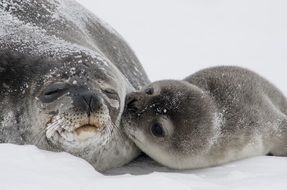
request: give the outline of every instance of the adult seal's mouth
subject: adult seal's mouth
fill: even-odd
[[[103,112],[101,113],[93,113],[94,108],[93,104],[88,102],[86,112],[89,114],[82,113],[77,109],[71,109],[63,110],[64,113],[53,116],[51,118],[46,125],[46,135],[47,139],[53,143],[58,143],[54,136],[57,136],[63,140],[70,142],[79,142],[91,139],[92,138],[96,138],[102,133],[109,128],[111,123],[113,123],[110,118],[103,114],[108,111],[106,106],[102,106],[100,109],[102,110],[96,110],[96,112]],[[77,97],[74,101],[80,101]],[[83,101],[85,105],[87,101]],[[79,104],[73,104],[76,105],[81,105]],[[70,114],[65,114],[68,112]]]
[[[100,128],[100,126],[91,124],[87,124],[80,126],[81,127],[75,129],[75,133],[79,136],[86,136],[83,134],[91,134],[91,135],[96,133]]]
[[[56,133],[66,140],[69,141],[81,141],[86,140],[95,136],[99,131],[101,127],[96,125],[89,124],[85,124],[77,128],[72,131],[69,131],[63,128],[59,129],[56,130]]]

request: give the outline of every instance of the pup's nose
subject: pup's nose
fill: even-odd
[[[139,99],[138,93],[134,92],[127,94],[125,101],[125,105],[126,109],[133,110],[135,111],[139,109],[139,106],[138,108],[137,103]]]

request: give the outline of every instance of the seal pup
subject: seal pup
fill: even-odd
[[[190,169],[214,166],[233,161],[254,156],[270,154],[278,156],[287,156],[287,101],[283,94],[272,84],[254,72],[238,67],[222,66],[202,70],[182,80],[165,80],[152,83],[138,92],[134,92],[127,95],[126,106],[122,119],[126,133],[142,151],[158,162],[166,166],[177,169]]]
[[[4,143],[27,144],[33,144],[43,149],[54,151],[65,151],[85,159],[100,171],[123,165],[138,155],[140,151],[125,135],[120,129],[120,120],[124,107],[126,94],[140,88],[149,82],[144,70],[133,52],[119,34],[75,1],[65,0],[34,0],[30,1],[14,0],[2,0],[0,4],[0,92],[0,142]]]

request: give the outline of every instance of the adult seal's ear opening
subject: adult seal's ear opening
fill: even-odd
[[[43,149],[54,151],[65,151],[85,159],[97,169],[102,171],[107,169],[125,164],[138,155],[139,151],[132,141],[130,141],[120,129],[120,121],[124,107],[126,94],[140,88],[150,82],[138,60],[132,51],[122,38],[112,29],[80,5],[74,1],[60,0],[45,0],[28,2],[18,0],[12,1],[4,0],[0,5],[0,18],[2,27],[0,29],[0,88],[0,139],[1,143],[33,144]]]

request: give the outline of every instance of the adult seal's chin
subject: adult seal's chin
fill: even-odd
[[[133,142],[129,141],[127,137],[123,134],[121,130],[115,131],[114,126],[104,125],[97,127],[90,125],[84,125],[77,128],[72,131],[65,130],[60,132],[56,131],[53,135],[48,138],[48,141],[60,149],[83,158],[93,165],[99,171],[104,171],[108,169],[122,165],[127,163],[137,156],[138,156],[140,152]]]

